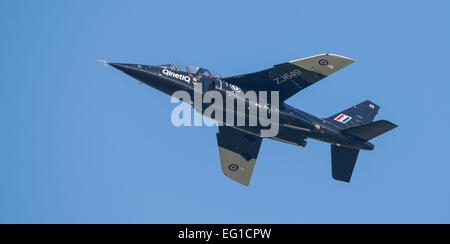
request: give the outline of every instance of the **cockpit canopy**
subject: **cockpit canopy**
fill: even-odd
[[[166,64],[164,65],[159,65],[159,67],[163,67],[169,69],[173,71],[181,71],[191,73],[197,76],[199,75],[209,77],[216,77],[208,70],[200,67],[194,66],[185,65],[175,64]]]

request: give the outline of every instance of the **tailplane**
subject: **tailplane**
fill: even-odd
[[[381,120],[372,122],[378,112],[380,107],[370,101],[366,101],[335,115],[326,119],[330,123],[337,127],[343,135],[363,141],[368,141],[397,127],[397,125],[385,120]],[[350,182],[359,152],[361,150],[335,145],[331,145],[332,167],[332,175],[334,179],[346,182]]]
[[[354,149],[332,145],[331,144],[332,167],[332,177],[336,180],[347,182],[350,182],[352,175],[357,159],[359,153],[359,149]]]
[[[346,135],[350,135],[356,137],[365,141],[368,141],[395,128],[398,126],[396,125],[391,122],[384,120],[380,120],[375,122],[374,122],[342,130],[341,133],[345,134]]]

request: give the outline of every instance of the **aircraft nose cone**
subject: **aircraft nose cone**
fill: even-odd
[[[137,64],[133,64],[113,63],[107,63],[111,66],[138,80],[145,83],[150,80],[151,80],[156,76],[149,70],[149,66],[141,65]]]
[[[153,66],[147,65],[134,64],[114,63],[108,63],[107,64],[117,69],[134,78],[143,83],[171,96],[172,96],[174,92],[180,89],[179,85],[175,82],[163,77],[159,72],[154,70]]]
[[[106,63],[109,65],[117,69],[126,73],[130,71],[130,70],[134,70],[139,69],[139,65],[131,64],[114,63]]]

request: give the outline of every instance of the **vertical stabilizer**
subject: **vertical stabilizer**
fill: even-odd
[[[372,102],[367,100],[367,101],[361,103],[345,110],[334,115],[326,119],[327,121],[341,129],[344,129],[352,127],[358,126],[372,122],[379,110],[379,106]]]

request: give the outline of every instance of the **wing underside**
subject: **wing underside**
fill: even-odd
[[[298,92],[354,62],[354,60],[342,56],[331,54],[323,54],[301,59],[300,59],[277,65],[272,68],[253,73],[224,78],[224,80],[230,83],[241,87],[246,90],[263,91],[280,91],[280,100],[284,101]]]
[[[226,176],[239,183],[248,186],[250,182],[257,158],[262,141],[262,138],[251,135],[228,126],[220,126],[217,136],[222,171]]]

